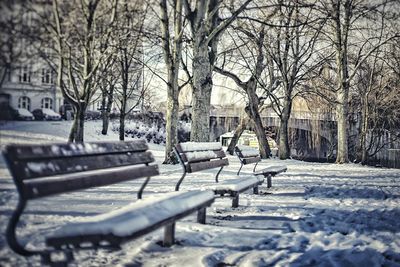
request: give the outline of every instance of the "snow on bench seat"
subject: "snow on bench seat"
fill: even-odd
[[[239,145],[236,147],[240,150],[241,156],[245,158],[250,157],[255,157],[259,156],[259,152],[258,150],[248,146]]]
[[[259,162],[261,162],[261,158],[258,150],[255,149],[251,147],[239,145],[235,147],[235,152],[238,157],[241,164],[237,173],[238,176],[243,166],[248,164],[255,163],[253,170],[253,174],[257,176],[263,176],[267,178],[267,186],[269,189],[272,185],[272,181],[271,177],[276,175],[287,170],[287,167],[282,165],[283,166],[270,166],[256,171],[256,168]]]
[[[238,178],[220,181],[219,183],[212,186],[210,188],[215,191],[227,191],[242,192],[250,188],[254,188],[254,184],[259,183],[261,184],[264,180],[255,176],[246,176],[244,177]]]
[[[150,197],[144,200],[139,200],[123,208],[107,213],[95,216],[80,222],[69,224],[54,232],[54,235],[48,237],[46,243],[51,246],[61,246],[66,244],[79,245],[79,238],[85,239],[86,236],[100,236],[105,238],[99,241],[109,241],[118,240],[118,243],[125,238],[134,238],[152,230],[156,227],[172,218],[181,216],[192,212],[196,210],[205,203],[211,203],[214,199],[214,192],[210,191],[205,191],[195,190],[187,192],[177,192],[167,193],[161,197]]]
[[[254,171],[254,175],[271,175],[273,176],[280,173],[287,171],[287,167],[285,166],[270,166],[263,169],[259,170],[255,172]]]

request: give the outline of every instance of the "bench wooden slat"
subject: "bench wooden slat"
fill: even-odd
[[[223,192],[225,191],[227,193],[232,192],[236,192],[240,193],[254,187],[255,184],[261,184],[263,181],[263,179],[260,179],[255,176],[244,176],[246,177],[237,178],[226,180],[224,180],[219,183],[214,185],[215,186],[210,186],[210,188],[219,193]]]
[[[259,151],[257,149],[249,147],[241,146],[237,146],[236,145],[235,150],[239,155],[242,158],[255,157],[259,156]]]
[[[253,173],[256,175],[271,175],[273,176],[280,173],[288,171],[286,166],[270,166]]]
[[[222,147],[220,143],[218,142],[186,142],[184,143],[180,143],[175,146],[178,152],[180,153],[198,151],[208,151],[213,150],[215,151],[222,150]]]
[[[243,163],[243,164],[247,164],[259,162],[261,161],[261,157],[259,156],[255,157],[245,158],[242,159]]]
[[[33,199],[46,196],[67,192],[112,184],[144,177],[154,176],[159,174],[158,165],[140,166],[127,166],[94,171],[83,172],[79,173],[65,174],[61,176],[56,176],[30,180],[26,180],[23,195],[28,199]]]
[[[96,155],[118,153],[147,151],[148,146],[145,140],[133,140],[135,141],[124,142],[118,141],[114,142],[94,143],[68,143],[48,145],[9,145],[6,149],[6,153],[11,160],[47,159],[59,158],[89,155]]]
[[[113,167],[148,163],[155,162],[151,152],[139,152],[135,153],[129,152],[125,152],[122,154],[96,155],[77,157],[50,159],[42,159],[35,161],[22,161],[18,166],[20,173],[18,177],[20,179],[30,179],[40,177],[52,176],[57,175],[77,172],[108,168]]]
[[[182,153],[182,157],[183,161],[191,163],[193,162],[197,162],[202,161],[226,157],[226,155],[224,151],[222,150],[216,150],[212,151],[204,151],[190,152]]]
[[[222,159],[210,161],[197,162],[193,163],[188,163],[186,166],[186,168],[187,172],[191,173],[204,170],[209,169],[226,166],[230,165],[229,164],[227,157]]]

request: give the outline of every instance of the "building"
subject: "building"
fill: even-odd
[[[61,89],[56,86],[57,75],[55,71],[55,65],[51,68],[49,62],[54,58],[50,49],[46,46],[48,42],[41,42],[37,39],[33,38],[36,31],[35,25],[41,25],[36,23],[38,15],[29,9],[24,8],[25,1],[19,0],[14,1],[0,1],[0,45],[1,51],[0,62],[0,101],[1,111],[8,110],[8,106],[14,109],[22,108],[32,111],[39,108],[47,108],[59,112],[61,107],[65,102]],[[137,81],[129,81],[134,85],[128,93],[126,111],[130,110],[135,106],[141,107],[143,105],[136,105],[141,98],[140,92],[143,86],[142,79],[143,65],[132,65],[132,79],[137,77]],[[91,102],[89,103],[88,110],[102,110],[102,104],[101,90],[97,90],[91,98]],[[36,0],[29,3],[39,10],[46,10],[50,7],[47,1]],[[114,102],[111,110],[117,110],[117,106]],[[118,96],[114,96],[114,99],[118,100]]]

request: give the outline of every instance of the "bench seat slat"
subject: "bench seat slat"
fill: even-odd
[[[242,159],[243,163],[243,164],[247,164],[254,163],[262,161],[261,160],[260,156],[256,156],[258,157],[252,157],[244,158]]]
[[[100,186],[108,185],[116,183],[135,179],[143,177],[154,176],[159,174],[158,165],[152,165],[147,166],[143,165],[137,165],[135,166],[128,166],[112,168],[101,170],[67,174],[60,176],[55,176],[30,180],[26,180],[23,194],[28,199],[32,199],[51,195],[61,193]]]
[[[262,183],[263,179],[258,178],[254,176],[246,176],[244,177],[226,180],[224,180],[212,186],[211,188],[216,191],[224,191],[222,190],[237,192],[241,192],[245,189],[251,188],[255,185]]]
[[[222,159],[210,161],[197,162],[193,163],[188,163],[186,166],[186,171],[190,173],[218,167],[226,166],[229,165],[228,159],[226,158],[224,158]]]
[[[92,237],[97,242],[102,240],[120,243],[124,240],[142,235],[179,218],[191,213],[201,207],[209,206],[214,200],[214,193],[211,191],[203,191],[196,190],[185,192],[174,192],[155,197],[150,197],[144,200],[140,200],[120,209],[104,214],[92,217],[82,222],[72,223],[67,225],[56,231],[53,235],[46,238],[46,245],[58,247],[64,245],[68,245],[79,246],[79,242],[90,242]]]
[[[256,175],[264,175],[269,174],[273,176],[280,173],[288,171],[286,166],[270,166],[268,167],[267,167],[254,173]]]
[[[226,157],[224,151],[220,150],[214,150],[209,151],[201,151],[187,152],[182,154],[182,159],[186,162],[190,162],[188,163],[203,161],[213,159],[222,158]]]
[[[97,155],[115,153],[134,152],[147,151],[148,146],[145,140],[136,140],[128,142],[88,143],[63,143],[50,145],[9,145],[7,148],[7,153],[11,160],[19,160],[40,159],[59,158],[89,155]]]
[[[259,151],[256,149],[251,147],[240,145],[239,145],[235,147],[236,152],[238,153],[240,157],[244,158],[249,157],[255,157],[259,156]]]
[[[20,170],[24,170],[20,174],[19,179],[27,179],[57,175],[92,170],[121,166],[150,163],[154,161],[154,159],[151,152],[140,152],[136,153],[126,152],[121,154],[98,155],[67,158],[49,159],[42,159],[38,161],[29,161],[21,162],[19,165]]]

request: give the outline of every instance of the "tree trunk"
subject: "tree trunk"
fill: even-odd
[[[77,113],[74,117],[73,124],[72,122],[72,127],[71,127],[68,139],[68,142],[73,142],[75,141],[76,129],[78,128],[77,125],[78,122],[77,117]]]
[[[337,133],[338,134],[337,139],[337,152],[336,163],[340,164],[348,162],[348,135],[347,130],[348,100],[348,91],[346,94],[346,90],[340,89],[337,95],[338,102],[336,106]]]
[[[102,132],[100,132],[104,135],[107,135],[108,129],[109,119],[108,114],[106,110],[107,94],[107,93],[103,91],[102,94],[102,103],[101,107],[102,107],[101,113],[102,119]]]
[[[102,110],[102,115],[101,113],[102,117],[102,135],[107,135],[108,131],[109,123],[109,112],[106,110]]]
[[[336,54],[337,76],[337,89],[336,98],[337,102],[336,106],[337,132],[337,136],[338,140],[337,145],[337,152],[336,163],[340,164],[348,162],[348,135],[347,128],[348,106],[349,85],[348,64],[348,37],[350,25],[351,13],[351,1],[347,0],[344,3],[345,10],[343,26],[341,20],[342,15],[341,10],[341,2],[333,2],[333,14],[335,25],[335,38]]]
[[[234,134],[228,146],[227,151],[230,155],[233,155],[234,153],[234,149],[236,146],[239,140],[239,139],[249,122],[249,119],[246,117],[242,117],[240,123],[235,130]]]
[[[280,120],[279,139],[279,158],[283,160],[284,159],[288,159],[290,156],[290,148],[288,140],[288,122],[289,118],[286,118],[288,117],[282,115]]]
[[[120,115],[119,118],[119,139],[120,141],[124,141],[125,133],[125,116],[126,116],[125,112],[121,109]]]
[[[113,101],[113,88],[110,88],[110,91],[103,95],[102,104],[102,128],[102,133],[103,135],[107,135],[108,131],[110,115],[112,105]]]
[[[76,107],[76,113],[74,117],[74,120],[73,125],[70,132],[69,138],[69,142],[83,142],[84,140],[84,129],[85,115],[86,107]]]
[[[362,109],[361,118],[361,124],[360,129],[361,127],[360,142],[361,161],[362,165],[367,164],[368,159],[367,144],[367,134],[369,125],[368,124],[369,109],[368,104],[368,95],[366,95]]]
[[[265,131],[259,111],[259,102],[258,97],[256,93],[257,83],[253,76],[247,83],[246,90],[248,97],[249,103],[245,110],[252,122],[253,120],[255,133],[257,137],[259,145],[260,155],[263,159],[269,158],[271,153],[267,138]]]
[[[208,46],[204,47],[198,47],[197,51],[194,52],[195,55],[193,61],[193,87],[194,85],[193,94],[192,119],[191,130],[191,141],[200,142],[208,142],[210,137],[210,130],[209,126],[210,122],[210,106],[212,86],[213,85],[212,78],[212,67],[208,55]]]
[[[162,43],[164,59],[168,71],[167,94],[167,104],[166,127],[166,139],[165,156],[163,164],[175,163],[175,158],[172,152],[174,147],[177,142],[178,113],[179,107],[179,94],[180,88],[178,82],[180,61],[182,56],[182,4],[183,4],[181,0],[174,1],[174,38],[171,46],[170,26],[168,13],[167,2],[166,0],[159,0],[161,14],[160,18],[162,37]]]
[[[177,142],[178,113],[179,105],[178,98],[179,92],[171,87],[172,92],[168,92],[167,104],[166,125],[166,133],[167,139],[166,137],[165,158],[163,164],[175,163],[173,155],[171,155],[173,148]]]
[[[283,107],[282,113],[280,117],[279,141],[279,158],[283,160],[284,159],[288,159],[290,156],[289,135],[288,132],[288,125],[290,117],[290,113],[292,104],[292,102],[290,98],[285,100]]]
[[[255,132],[258,140],[260,153],[261,158],[265,159],[270,157],[271,152],[269,146],[265,132],[265,130],[262,123],[261,117],[258,113],[257,115],[255,115],[253,119],[255,126]]]

